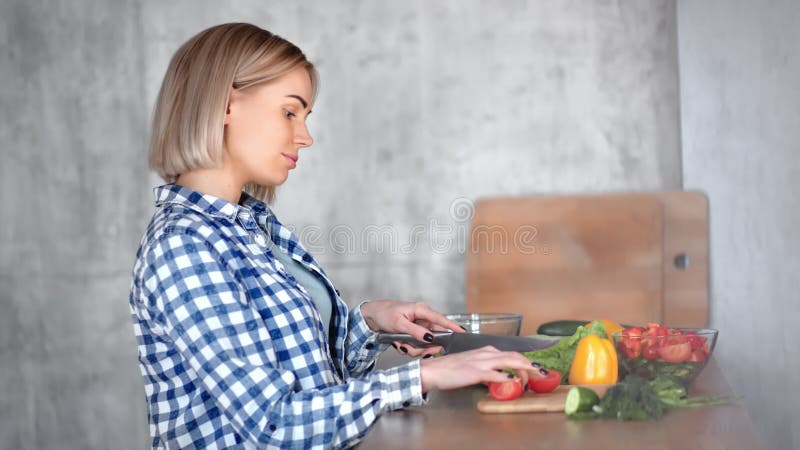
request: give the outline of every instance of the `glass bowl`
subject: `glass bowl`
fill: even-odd
[[[445,316],[463,326],[469,332],[479,334],[488,334],[499,335],[518,336],[520,332],[522,319],[522,315],[514,313],[464,313],[460,314],[452,314]]]
[[[681,382],[687,387],[703,370],[712,354],[718,337],[718,330],[701,328],[678,328],[669,328],[668,334],[664,335],[651,334],[635,335],[624,331],[613,333],[612,338],[618,355],[619,367],[619,378],[623,379],[626,375],[635,374],[649,381],[659,376],[669,376]],[[645,333],[649,330],[644,328]]]

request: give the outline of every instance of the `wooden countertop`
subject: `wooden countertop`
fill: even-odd
[[[483,414],[477,411],[476,403],[488,393],[484,387],[473,387],[453,391],[431,392],[428,405],[383,414],[357,448],[386,450],[397,449],[583,449],[587,450],[606,449],[660,450],[711,449],[729,450],[734,449],[758,450],[763,448],[759,442],[743,406],[738,403],[728,405],[669,411],[661,420],[641,422],[622,422],[611,420],[570,421],[561,413]],[[716,362],[712,359],[691,388],[691,395],[734,395]]]

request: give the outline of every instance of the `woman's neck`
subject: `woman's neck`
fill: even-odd
[[[235,180],[221,169],[197,169],[180,175],[176,180],[176,184],[189,188],[196,191],[215,196],[235,204],[239,202],[243,188],[243,184]]]

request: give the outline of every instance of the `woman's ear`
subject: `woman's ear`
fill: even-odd
[[[231,87],[229,90],[227,103],[226,106],[226,112],[224,118],[224,125],[228,125],[230,123],[231,111],[231,105],[233,101],[235,94],[234,96],[235,89]]]

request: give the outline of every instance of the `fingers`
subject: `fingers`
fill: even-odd
[[[456,332],[465,332],[464,328],[458,323],[446,318],[445,316],[433,310],[425,304],[419,302],[414,304],[411,318],[413,321],[406,321],[399,324],[402,329],[401,331],[410,334],[420,341],[427,342],[433,342],[432,330],[440,331],[449,330]]]
[[[535,369],[527,359],[520,352],[500,351],[493,347],[488,346],[476,350],[446,355],[440,358],[424,360],[420,363],[423,391],[433,389],[450,390],[481,383],[496,382],[503,382],[513,378],[504,370],[512,369],[519,378],[522,384],[526,387],[530,377]]]
[[[535,370],[527,358],[517,352],[500,351],[493,347],[486,347],[465,353],[475,353],[468,358],[479,366],[484,372],[482,381],[486,382],[493,381],[506,381],[508,377],[506,372],[502,372],[503,370],[512,369],[521,380],[523,385],[527,385],[531,373]]]
[[[424,303],[419,302],[415,304],[414,316],[418,320],[425,320],[429,322],[431,330],[435,326],[436,326],[456,332],[461,332],[466,331],[460,324],[447,318],[443,315],[435,311]]]
[[[424,357],[429,355],[433,356],[441,352],[443,347],[439,346],[436,346],[424,348],[417,348],[410,345],[396,341],[391,344],[399,353],[412,357],[417,357],[421,356]]]
[[[407,346],[397,341],[393,341],[392,346],[399,352],[408,355],[410,346]]]
[[[421,357],[432,356],[437,354],[441,352],[442,347],[436,346],[437,347],[419,348],[421,349],[411,348],[408,351],[408,355],[415,357]]]
[[[395,341],[391,345],[400,353],[412,357],[423,357],[432,356],[437,354],[441,352],[443,348],[441,346],[437,346],[422,348],[417,348],[410,345]]]
[[[402,325],[404,329],[402,331],[413,336],[416,339],[422,342],[426,342],[430,343],[434,341],[434,337],[432,333],[429,329],[412,322],[406,322]]]

